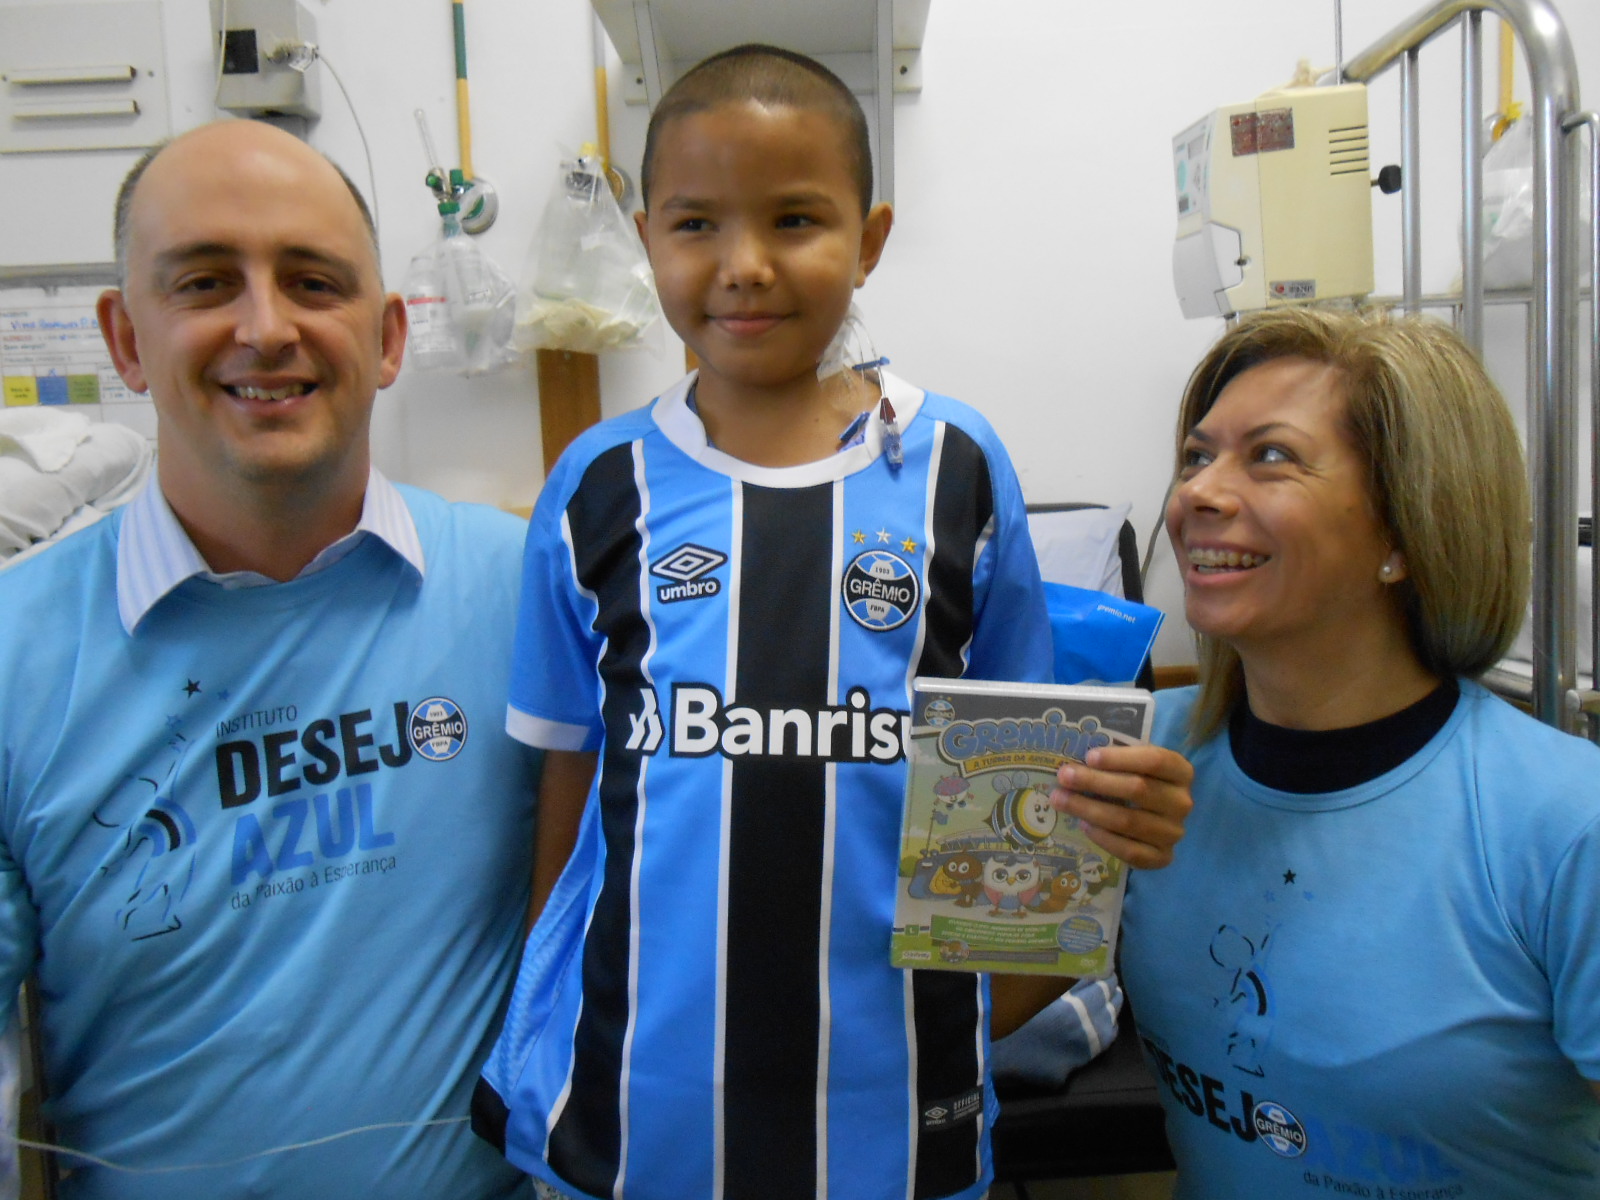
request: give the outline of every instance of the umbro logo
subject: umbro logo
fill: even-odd
[[[649,569],[653,574],[675,582],[657,587],[657,598],[663,603],[714,596],[721,591],[721,583],[718,579],[704,577],[727,562],[727,556],[719,551],[686,542],[654,562]]]
[[[959,1095],[936,1102],[922,1111],[922,1130],[927,1131],[942,1129],[973,1120],[983,1111],[983,1094],[981,1088],[973,1088]]]

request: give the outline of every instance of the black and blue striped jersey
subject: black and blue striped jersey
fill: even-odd
[[[710,447],[683,382],[649,407],[593,428],[572,446],[548,479],[530,527],[508,726],[518,739],[552,749],[600,751],[600,767],[573,857],[530,938],[506,1027],[479,1090],[513,1162],[566,1192],[595,1198],[976,1197],[990,1178],[987,1130],[995,1108],[986,1072],[986,983],[978,975],[894,970],[889,958],[912,678],[917,674],[1039,681],[1051,668],[1049,629],[1019,486],[993,429],[969,407],[885,377],[902,429],[903,465],[890,465],[877,419],[863,442],[820,462],[782,469],[754,467]]]

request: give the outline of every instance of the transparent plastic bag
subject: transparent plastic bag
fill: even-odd
[[[1484,285],[1489,288],[1507,288],[1532,285],[1532,244],[1534,220],[1532,123],[1526,120],[1515,120],[1499,140],[1492,143],[1483,158]]]
[[[512,342],[516,303],[516,284],[446,215],[444,234],[412,259],[403,288],[410,328],[406,360],[421,370],[453,369],[475,374],[493,371],[517,358]]]
[[[465,365],[463,340],[459,335],[449,309],[443,260],[437,242],[425,248],[412,259],[401,290],[407,306],[408,330],[405,358],[406,366],[421,370],[463,369]]]
[[[514,343],[519,349],[543,348],[592,353],[636,343],[659,314],[648,262],[634,228],[621,211],[607,183],[599,157],[586,155],[562,162],[546,210],[530,247],[517,303]]]
[[[1485,153],[1483,161],[1483,217],[1484,239],[1483,280],[1487,288],[1524,288],[1533,283],[1534,191],[1534,160],[1533,127],[1531,120],[1517,118]],[[1580,245],[1586,247],[1591,236],[1589,171],[1578,172],[1579,185]]]

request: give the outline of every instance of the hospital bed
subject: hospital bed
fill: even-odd
[[[1393,67],[1400,71],[1403,295],[1395,302],[1408,312],[1447,307],[1467,341],[1482,353],[1485,303],[1525,304],[1528,312],[1528,457],[1533,496],[1533,589],[1522,654],[1490,674],[1487,683],[1528,704],[1538,719],[1600,742],[1600,693],[1579,669],[1579,640],[1591,665],[1600,646],[1600,623],[1589,600],[1597,589],[1596,561],[1584,551],[1580,578],[1580,506],[1600,510],[1600,477],[1591,478],[1587,496],[1580,498],[1578,441],[1580,390],[1589,395],[1593,464],[1600,462],[1600,310],[1593,302],[1600,284],[1600,116],[1580,109],[1576,61],[1564,23],[1549,0],[1439,0],[1415,13],[1343,65],[1344,79],[1365,83]],[[1533,280],[1526,292],[1487,294],[1484,285],[1482,39],[1481,15],[1490,11],[1510,26],[1524,53],[1532,98],[1527,117],[1533,127]],[[1458,295],[1424,296],[1421,286],[1419,55],[1423,46],[1455,27],[1461,31],[1462,287]],[[1590,151],[1590,236],[1585,244],[1580,199],[1580,147],[1586,140]],[[1577,378],[1582,344],[1589,346],[1589,379],[1583,388]],[[1581,331],[1582,292],[1588,292],[1587,322]]]

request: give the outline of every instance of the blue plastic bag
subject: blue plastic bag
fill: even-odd
[[[1159,609],[1097,591],[1046,582],[1044,588],[1054,643],[1055,683],[1093,683],[1119,685],[1133,682],[1148,655],[1165,616]]]

